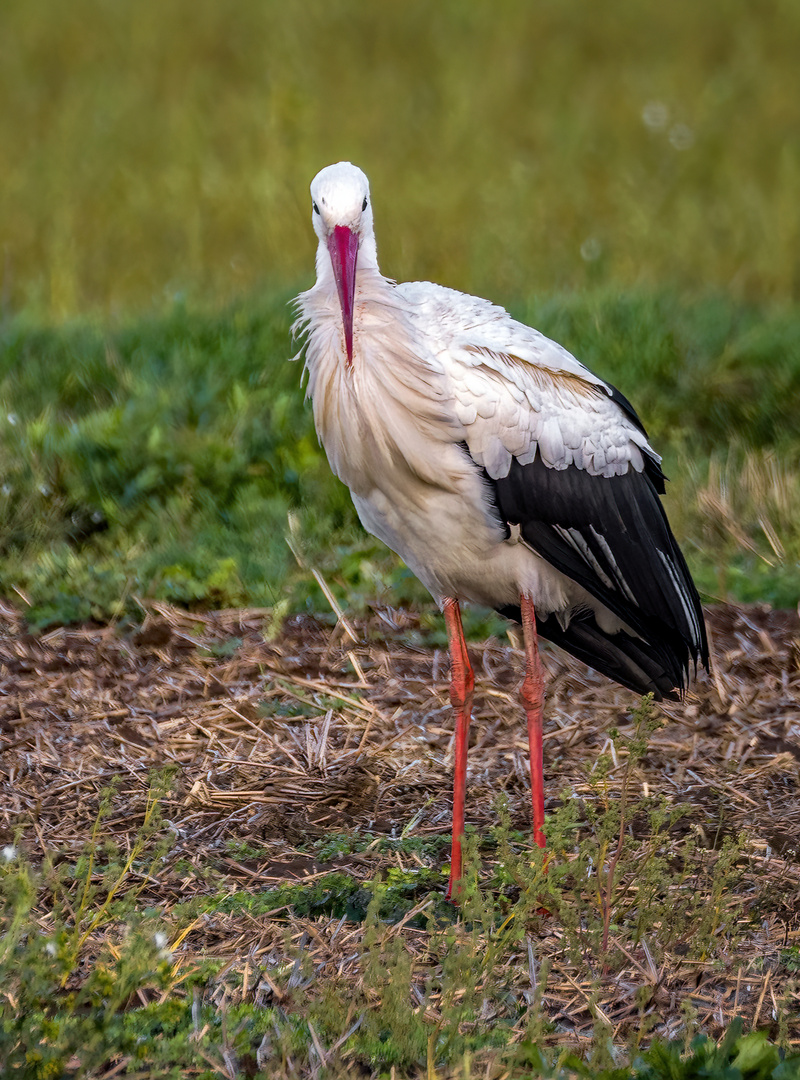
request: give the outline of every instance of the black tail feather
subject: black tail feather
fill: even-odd
[[[673,643],[645,642],[622,631],[612,634],[605,633],[597,624],[592,613],[575,615],[565,630],[553,614],[544,620],[537,617],[537,631],[541,637],[550,641],[596,670],[622,685],[640,694],[652,693],[656,700],[668,699],[675,700],[684,689],[688,679],[689,651],[685,649],[685,656],[676,656]],[[520,608],[511,606],[498,609],[502,616],[520,622]]]

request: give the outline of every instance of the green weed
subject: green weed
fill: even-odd
[[[762,1033],[745,1034],[738,1020],[718,1044],[687,1022],[685,1040],[647,1043],[646,997],[641,996],[642,1026],[629,1048],[615,1044],[598,1007],[593,1050],[583,1055],[554,1046],[545,1007],[551,960],[535,961],[535,941],[548,919],[556,918],[576,973],[593,969],[599,994],[603,964],[614,969],[615,950],[635,948],[646,937],[659,965],[670,942],[666,921],[646,887],[631,904],[630,887],[645,880],[666,835],[646,828],[638,841],[624,824],[640,817],[644,800],[631,793],[609,829],[577,812],[574,798],[548,823],[549,855],[520,846],[503,803],[492,843],[480,851],[475,832],[465,842],[465,885],[460,911],[443,901],[439,870],[404,871],[390,867],[383,880],[365,884],[343,874],[258,893],[198,897],[165,913],[141,905],[143,882],[154,882],[170,846],[158,809],[170,777],[156,777],[139,828],[126,852],[100,837],[117,795],[112,788],[102,796],[89,849],[76,863],[48,861],[37,872],[15,851],[4,851],[0,916],[0,1069],[22,1078],[89,1077],[112,1070],[117,1075],[171,1077],[192,1072],[203,1077],[352,1075],[354,1069],[373,1075],[484,1075],[498,1070],[514,1080],[535,1076],[600,1080],[791,1080],[800,1075],[800,1056],[785,1053]],[[181,945],[199,921],[224,917],[252,926],[271,917],[287,926],[285,949],[262,961],[270,1002],[248,993],[241,967],[185,957]],[[735,894],[736,862],[745,856],[723,850],[710,874],[697,864],[693,881],[680,866],[665,867],[662,885],[675,901],[681,890],[709,898],[692,914],[687,906],[679,931],[695,951],[712,950],[720,937],[719,898]],[[319,943],[326,928],[345,926],[348,942],[338,967],[311,957],[309,933],[291,937],[288,926],[312,928]],[[617,754],[628,754],[633,771],[654,720],[645,700],[628,740],[617,739]],[[478,869],[488,854],[497,862],[487,878]],[[666,830],[668,816],[661,810],[650,818]]]

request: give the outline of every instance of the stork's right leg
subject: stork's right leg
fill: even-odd
[[[461,619],[458,601],[448,597],[442,604],[449,639],[451,660],[451,673],[450,696],[455,716],[455,745],[453,819],[451,857],[451,867],[447,898],[451,898],[459,893],[462,870],[462,856],[461,841],[464,831],[467,755],[474,685],[474,674],[469,659]]]

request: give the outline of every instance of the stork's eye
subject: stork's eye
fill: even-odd
[[[362,208],[362,212],[366,211],[368,203],[367,197],[365,196],[363,201]]]
[[[312,201],[312,206],[314,213],[315,213],[319,215],[320,211],[316,203],[317,202]]]

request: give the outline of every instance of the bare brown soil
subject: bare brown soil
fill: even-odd
[[[104,830],[124,847],[142,822],[152,769],[169,765],[176,769],[164,810],[177,839],[162,871],[147,882],[142,898],[169,913],[176,903],[206,892],[267,889],[341,870],[366,881],[391,866],[414,868],[421,856],[367,850],[320,861],[309,842],[332,833],[429,836],[449,831],[452,738],[446,652],[404,644],[417,617],[388,609],[357,628],[361,644],[309,618],[290,618],[278,640],[265,641],[263,610],[191,614],[154,604],[141,630],[127,637],[111,627],[57,629],[39,638],[27,634],[18,611],[0,609],[0,844],[19,843],[33,860],[48,851],[76,857],[89,841],[102,793],[114,776],[121,783]],[[712,862],[726,836],[744,836],[745,854],[735,894],[722,896],[719,945],[711,963],[688,959],[680,948],[654,958],[656,944],[630,951],[614,978],[565,958],[556,921],[543,919],[531,948],[508,972],[512,990],[530,992],[531,964],[548,958],[551,968],[543,1004],[565,1041],[589,1038],[599,1011],[622,1035],[640,1014],[634,995],[642,988],[656,1031],[674,1035],[683,1024],[682,1003],[690,1001],[712,1034],[738,1013],[755,1026],[771,1025],[780,1011],[789,1011],[791,1040],[800,1044],[800,1002],[789,957],[800,945],[800,621],[795,613],[718,606],[707,613],[712,646],[712,673],[700,676],[684,702],[663,705],[664,723],[633,773],[631,788],[691,807],[678,829],[692,833]],[[466,819],[483,833],[496,823],[495,796],[506,792],[515,828],[529,829],[529,790],[525,730],[516,693],[523,669],[519,651],[494,641],[470,647],[478,677]],[[291,942],[302,942],[320,977],[357,978],[361,926],[335,920],[310,922],[281,911],[271,916],[213,914],[195,922],[176,954],[188,966],[197,955],[221,956],[244,971],[243,995],[260,1002],[279,992],[269,967]],[[596,799],[588,777],[614,726],[630,734],[635,697],[554,650],[544,652],[549,685],[546,709],[545,774],[551,808],[565,789]],[[403,928],[413,955],[424,952],[424,931]],[[229,841],[247,841],[263,855],[237,859]],[[619,789],[626,763],[619,760],[608,781]]]

